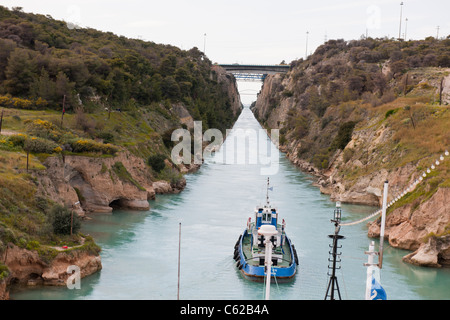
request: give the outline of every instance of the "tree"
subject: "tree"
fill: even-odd
[[[50,222],[53,228],[53,232],[56,234],[68,235],[72,234],[76,234],[79,230],[81,226],[81,222],[78,214],[74,213],[66,207],[57,204],[52,207],[50,211],[49,216]]]
[[[30,87],[33,82],[36,75],[36,66],[33,60],[33,56],[32,51],[26,49],[16,48],[10,55],[8,60],[8,64],[6,68],[5,73],[6,78],[5,85],[9,93],[14,96],[25,96],[29,95]]]
[[[0,54],[0,81],[4,80],[5,78],[5,70],[8,64],[8,59],[10,55],[14,50],[17,46],[15,42],[9,39],[0,39],[0,49],[1,47]]]
[[[180,98],[180,94],[181,94],[180,88],[173,76],[168,76],[163,79],[163,80],[161,84],[161,89],[163,93],[164,97],[176,100]]]
[[[352,121],[342,123],[335,138],[331,145],[331,149],[334,150],[339,149],[344,150],[346,146],[350,141],[352,137],[353,130],[356,124],[356,122]]]
[[[31,87],[31,95],[38,99],[40,97],[44,99],[55,108],[56,102],[57,104],[56,89],[55,82],[51,80],[48,73],[46,69],[42,68],[41,74],[33,83]]]
[[[150,156],[148,160],[148,164],[157,172],[161,172],[165,167],[165,161],[163,161],[167,158],[162,154],[158,154],[156,155]]]
[[[381,97],[383,95],[385,90],[387,86],[387,82],[383,74],[381,73],[376,73],[373,79],[373,82],[375,89],[379,91]]]
[[[175,56],[171,55],[168,55],[161,63],[161,67],[160,65],[159,73],[163,76],[170,76],[174,74],[175,73],[177,61]]]

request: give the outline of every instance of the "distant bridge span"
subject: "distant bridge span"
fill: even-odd
[[[233,74],[237,80],[252,81],[264,81],[264,80],[268,74],[285,73],[289,71],[290,67],[289,65],[251,65],[229,64],[219,64],[223,68],[228,72]]]

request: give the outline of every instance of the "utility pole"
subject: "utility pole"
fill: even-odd
[[[306,34],[306,45],[305,56],[305,60],[307,59],[308,55],[308,39],[309,31],[307,31]]]
[[[203,52],[206,57],[206,33],[204,33],[204,51]]]
[[[408,18],[406,18],[405,21],[405,30],[404,37],[405,39],[403,40],[407,41],[407,30]]]
[[[401,30],[402,16],[402,12],[403,2],[401,2],[400,5],[401,6],[400,13],[400,19],[399,34],[398,38],[400,41],[401,37]]]
[[[63,125],[63,118],[65,111],[65,105],[66,95],[64,95],[63,98],[63,105],[62,110],[61,125],[61,129]]]
[[[4,110],[3,108],[0,116],[0,132],[1,134],[2,125]]]

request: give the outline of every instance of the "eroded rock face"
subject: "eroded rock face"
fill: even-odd
[[[76,251],[70,254],[66,253],[60,253],[52,262],[49,268],[45,269],[41,276],[43,280],[45,285],[66,285],[67,279],[72,274],[68,273],[68,268],[71,266],[77,266],[80,271],[80,278],[83,278],[96,272],[102,269],[101,259],[100,256],[93,256],[85,252],[80,252]]]
[[[74,208],[81,215],[87,212],[112,212],[111,203],[119,204],[123,207],[138,210],[149,210],[148,200],[154,198],[155,193],[149,173],[143,160],[126,152],[120,152],[117,156],[108,158],[79,156],[49,157],[44,163],[47,168],[45,172],[36,172],[39,182],[38,193],[70,208]],[[82,206],[73,205],[79,201]]]
[[[50,285],[66,285],[66,281],[71,275],[68,271],[68,266],[75,266],[79,268],[81,279],[102,269],[101,257],[97,254],[84,250],[72,250],[68,252],[60,252],[51,263],[47,263],[40,257],[36,251],[32,251],[9,244],[6,255],[5,264],[10,271],[8,278],[4,285],[3,298],[8,299],[8,283],[15,283],[33,285],[37,284]]]
[[[419,265],[430,266],[449,265],[450,255],[450,249],[448,243],[450,240],[448,235],[438,236],[444,234],[450,223],[450,210],[448,210],[448,201],[450,198],[450,188],[439,188],[430,199],[422,203],[416,207],[414,204],[409,204],[395,210],[387,216],[385,234],[391,246],[398,248],[414,251],[415,252],[405,257],[405,261]],[[380,232],[380,220],[370,223],[368,233],[369,237],[378,237]],[[437,237],[431,237],[427,243],[422,242],[430,235],[437,235]]]
[[[422,266],[433,267],[450,267],[450,235],[440,237],[430,237],[427,243],[422,243],[418,249],[414,252],[403,257],[403,261],[416,265]]]

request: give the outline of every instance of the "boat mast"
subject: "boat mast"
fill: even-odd
[[[335,300],[335,291],[337,292],[339,300],[341,300],[341,296],[339,287],[336,275],[336,270],[341,268],[336,265],[341,261],[339,256],[342,254],[337,252],[337,249],[343,247],[338,245],[338,240],[345,239],[345,236],[339,235],[341,218],[341,210],[340,203],[338,200],[334,213],[334,219],[330,221],[335,224],[335,234],[327,236],[333,240],[333,245],[329,247],[333,249],[329,253],[332,258],[327,260],[333,264],[327,268],[331,270],[331,275],[328,271],[328,275],[330,276],[325,297],[325,301],[329,296],[330,300]]]
[[[267,178],[267,183],[266,198],[266,204],[269,205],[269,198],[268,194],[269,190],[269,178]]]

